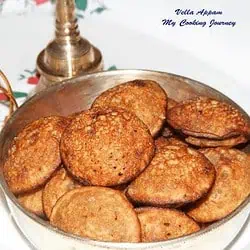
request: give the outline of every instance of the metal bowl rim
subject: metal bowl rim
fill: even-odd
[[[154,242],[144,243],[130,243],[108,242],[93,240],[74,235],[74,234],[64,232],[52,226],[46,221],[31,213],[25,210],[19,203],[15,196],[10,191],[1,171],[0,178],[0,186],[3,190],[5,195],[14,203],[14,205],[33,221],[39,224],[44,227],[50,231],[68,238],[76,240],[86,244],[103,247],[113,248],[114,247],[118,249],[128,248],[135,249],[146,247],[148,249],[159,246],[168,246],[172,244],[178,244],[183,243],[190,240],[195,240],[207,233],[212,231],[218,228],[226,223],[245,209],[250,202],[250,195],[229,215],[205,228],[202,229],[195,233],[189,235],[176,238],[165,241]],[[146,75],[151,73],[159,75],[166,75],[174,77],[183,80],[187,80],[206,88],[211,90],[216,93],[227,98],[234,103],[231,99],[223,94],[219,91],[205,84],[187,77],[181,76],[176,74],[158,71],[151,70],[137,69],[120,69],[122,70],[106,71],[92,73],[76,77],[62,81],[38,93],[33,96],[19,107],[14,113],[8,121],[0,133],[0,140],[4,140],[3,136],[5,132],[7,126],[15,121],[15,118],[23,107],[35,101],[41,96],[45,95],[58,89],[65,87],[69,84],[76,84],[90,78],[96,78],[105,75],[110,76],[126,74],[127,75],[140,72]],[[246,112],[241,108],[241,109],[246,115]],[[248,213],[248,218],[250,215]],[[247,113],[248,119],[249,117]]]

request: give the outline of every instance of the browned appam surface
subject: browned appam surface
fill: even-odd
[[[242,114],[236,109],[227,103],[219,101],[204,97],[200,97],[190,100],[184,101],[168,111],[167,116],[167,120],[170,125],[176,129],[181,130],[185,134],[190,135],[196,137],[201,137],[219,139],[225,139],[234,136],[242,134],[243,135],[249,136],[250,130],[250,125],[248,120],[244,118]]]
[[[4,165],[3,170],[4,176],[10,189],[13,193],[18,194],[31,191],[44,184],[57,168],[61,162],[59,147],[60,139],[65,127],[69,124],[69,120],[67,118],[54,116],[52,117],[41,118],[27,125],[14,139],[10,148],[7,159]]]
[[[141,225],[141,234],[142,242],[154,242],[167,240],[183,236],[199,231],[200,229],[199,225],[192,219],[186,215],[182,212],[174,209],[153,208],[147,207],[149,208],[141,208],[135,209],[138,215],[139,220]]]
[[[131,113],[125,110],[118,108],[95,108],[88,111],[84,112],[77,116],[67,128],[62,136],[61,145],[61,153],[65,165],[72,174],[85,184],[104,186],[113,186],[125,183],[136,177],[148,165],[154,154],[154,141],[148,130],[141,120]]]
[[[82,187],[68,192],[62,197],[59,200],[56,204],[53,210],[50,218],[51,224],[66,232],[75,234],[76,235],[102,241],[121,242],[140,242],[140,224],[137,216],[132,206],[121,192],[109,188],[99,187]]]
[[[167,100],[167,96],[164,90],[160,86],[159,84],[154,81],[148,80],[135,80],[133,81],[127,82],[114,87],[104,92],[99,96],[96,99],[92,105],[92,107],[102,107],[113,106],[123,108],[133,113],[137,116],[146,124],[150,131],[153,137],[159,132],[162,127],[166,117]]]
[[[250,193],[250,158],[244,153],[236,149],[216,148],[202,150],[206,157],[214,164],[216,171],[216,178],[215,183],[207,197],[203,199],[194,206],[188,213],[192,217],[197,221],[205,223],[215,221],[223,218],[232,212],[247,198]]]
[[[168,105],[167,110],[168,110],[174,107],[178,104],[178,102],[171,98],[168,98]]]
[[[136,202],[143,204],[155,206],[179,206],[197,200],[206,194],[213,184],[215,176],[215,171],[213,165],[200,153],[187,147],[175,145],[173,146],[166,146],[157,151],[155,156],[146,170],[129,185],[126,195],[131,199]]]
[[[59,198],[67,192],[75,188],[80,187],[80,185],[67,174],[66,170],[62,168],[54,175],[46,185],[43,191],[43,195],[42,199],[43,203],[44,211],[47,217],[50,218],[50,217],[52,210],[56,203]]]
[[[19,202],[22,206],[23,207],[30,212],[31,212],[41,217],[45,217],[44,214],[43,206],[42,201],[42,195],[43,189],[40,189],[40,190],[27,194],[22,195],[18,197],[18,200]]]
[[[242,135],[241,135],[227,139],[221,140],[210,139],[202,138],[198,138],[190,136],[189,136],[185,139],[186,141],[187,142],[193,145],[201,147],[231,147],[235,146],[239,144],[245,143],[248,141],[246,137]]]
[[[188,144],[181,140],[176,137],[164,138],[166,137],[160,137],[156,140],[155,141],[155,145],[157,150],[161,150],[160,149],[165,147],[166,146],[172,146],[170,145],[175,146],[173,145],[182,146],[188,146]]]

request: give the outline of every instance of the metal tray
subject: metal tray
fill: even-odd
[[[166,91],[169,97],[179,101],[191,98],[197,96],[206,96],[227,102],[239,109],[245,117],[250,118],[239,106],[226,96],[202,83],[184,77],[162,72],[139,70],[119,70],[113,71],[90,74],[70,79],[49,88],[37,94],[26,102],[15,112],[1,132],[0,137],[0,165],[2,165],[6,157],[8,149],[12,140],[21,129],[27,124],[43,116],[56,115],[67,115],[88,108],[96,96],[107,89],[123,82],[136,79],[149,79],[157,81]],[[216,249],[223,249],[237,234],[245,222],[248,216],[250,208],[250,196],[231,214],[225,218],[191,235],[175,239],[162,242],[148,243],[114,243],[95,241],[68,234],[54,228],[47,222],[24,210],[19,204],[13,194],[9,191],[0,168],[0,184],[7,198],[9,206],[18,224],[23,232],[38,249],[68,250],[85,249],[189,249],[201,249],[205,250]],[[246,146],[243,151],[250,152],[250,146]]]

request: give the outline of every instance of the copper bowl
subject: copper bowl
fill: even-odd
[[[22,105],[7,122],[0,135],[0,164],[2,165],[6,157],[8,149],[12,140],[21,129],[27,124],[43,116],[56,115],[67,115],[88,108],[97,95],[105,90],[116,85],[129,80],[140,79],[149,79],[157,81],[166,91],[170,97],[178,101],[184,100],[199,95],[206,96],[225,101],[236,107],[249,119],[249,116],[236,104],[230,99],[221,93],[204,84],[184,77],[162,72],[139,70],[119,70],[117,71],[103,72],[90,74],[64,81],[37,94]],[[28,212],[21,207],[14,196],[9,190],[3,177],[2,171],[0,171],[0,186],[4,191],[8,204],[17,224],[25,235],[37,249],[55,250],[102,249],[184,249],[201,250],[224,249],[236,236],[249,217],[250,205],[250,196],[232,213],[225,218],[191,235],[171,240],[152,243],[115,243],[95,241],[83,238],[70,234],[66,233],[54,228],[47,222]],[[243,150],[250,152],[250,145]]]

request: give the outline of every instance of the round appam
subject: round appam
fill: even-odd
[[[55,174],[49,181],[46,185],[43,191],[43,194],[42,199],[43,203],[44,211],[47,217],[50,218],[51,212],[57,201],[57,200],[67,192],[71,190],[81,186],[81,185],[76,182],[72,177],[71,178],[63,167],[62,169],[58,170]]]
[[[167,120],[170,125],[174,128],[181,131],[182,133],[196,137],[201,137],[219,139],[224,139],[229,138],[233,136],[242,135],[249,136],[250,130],[250,125],[248,120],[242,115],[240,111],[236,109],[228,103],[220,101],[205,97],[199,97],[194,99],[185,101],[179,104],[173,108],[168,111],[167,116]]]
[[[190,144],[200,147],[205,147],[203,148],[210,147],[233,147],[237,145],[245,143],[248,141],[246,137],[242,135],[240,135],[238,136],[226,139],[220,140],[211,139],[192,137],[193,136],[189,136],[184,140]]]
[[[29,124],[15,137],[10,148],[7,159],[3,167],[3,173],[6,181],[10,189],[14,194],[18,194],[31,191],[44,184],[50,177],[60,164],[61,160],[59,146],[61,136],[65,128],[70,123],[67,118],[56,116],[44,117]]]
[[[165,92],[157,82],[149,80],[135,80],[128,82],[124,83],[107,90],[97,97],[91,107],[106,107],[113,106],[123,108],[133,113],[137,116],[146,124],[150,131],[153,137],[159,132],[163,125],[166,118],[167,100],[167,95]]]
[[[128,187],[126,194],[130,199],[137,203],[153,206],[176,207],[198,200],[206,194],[213,184],[215,177],[215,171],[213,166],[204,155],[193,149],[183,146],[174,145],[170,146],[166,146],[157,151],[153,159],[150,164],[141,175],[134,180]]]
[[[184,213],[180,211],[173,209],[168,209],[148,207],[138,208],[135,209],[137,213],[141,226],[141,234],[142,242],[152,242],[163,241],[183,236],[199,231],[200,229],[199,225],[191,218]]]
[[[94,108],[78,115],[66,129],[62,137],[61,144],[61,154],[65,165],[71,174],[84,184],[102,186],[114,186],[125,183],[133,179],[142,172],[149,163],[154,154],[154,141],[149,131],[143,122],[133,114],[123,109],[111,107],[113,108]]]
[[[70,191],[60,198],[53,209],[50,219],[52,225],[66,232],[91,239],[112,242],[140,242],[141,238],[140,225],[138,218],[132,206],[121,192],[110,188],[100,187],[82,187]]]
[[[36,214],[36,215],[41,217],[45,217],[44,210],[43,211],[42,197],[43,189],[44,188],[40,189],[31,193],[27,194],[20,195],[18,198],[19,203],[27,210],[32,213]]]
[[[128,187],[126,195],[135,202],[146,205],[170,207],[177,207],[190,202],[193,202],[199,199],[207,193],[213,184],[215,177],[215,171],[213,166],[205,156],[195,150],[184,146],[173,145],[171,146],[166,146],[157,151],[153,159],[150,164],[141,175],[134,180]]]
[[[213,148],[209,149],[204,149],[200,151],[214,164],[216,171],[216,177],[215,182],[211,190],[207,196],[203,199],[202,199],[189,210],[188,215],[197,221],[203,223],[212,222],[223,218],[232,212],[249,196],[250,192],[250,157],[246,154],[236,149],[220,148]]]

